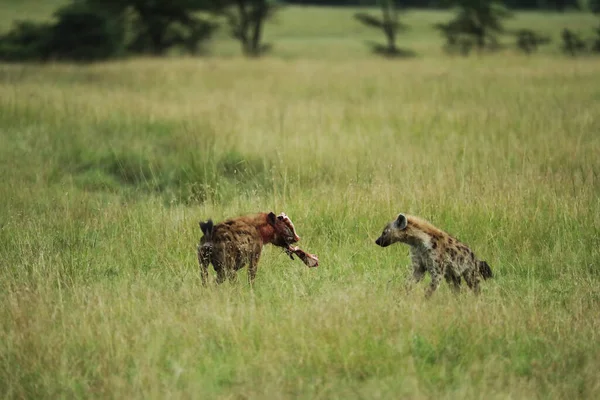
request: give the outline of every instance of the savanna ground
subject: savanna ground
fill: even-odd
[[[399,42],[418,53],[416,58],[393,61],[371,57],[363,41],[381,38],[351,20],[352,10],[290,8],[266,29],[275,46],[273,56],[249,61],[233,55],[239,49],[223,36],[213,45],[216,58],[137,59],[93,65],[0,65],[0,393],[9,398],[477,398],[597,398],[600,393],[600,242],[600,59],[559,56],[556,41],[564,25],[590,30],[596,21],[585,14],[521,14],[511,24],[545,28],[556,40],[544,53],[529,58],[510,52],[466,59],[445,57],[430,23],[448,18],[446,13],[413,12],[408,22],[413,29]],[[299,230],[301,247],[320,256],[321,267],[310,270],[271,246],[264,249],[254,290],[249,289],[244,269],[237,284],[202,288],[194,249],[200,236],[198,221],[268,210],[288,212]],[[373,243],[384,225],[400,211],[423,216],[462,239],[493,267],[495,279],[485,282],[479,299],[467,291],[455,298],[444,284],[430,301],[423,300],[424,283],[408,296],[403,289],[409,262],[407,247],[397,245],[382,250]],[[2,11],[28,7],[24,1]]]

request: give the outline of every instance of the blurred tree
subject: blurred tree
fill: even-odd
[[[520,29],[515,32],[517,39],[516,46],[522,51],[527,54],[531,54],[531,53],[536,51],[540,45],[547,44],[550,42],[550,38],[542,35],[530,29]]]
[[[164,55],[171,47],[178,46],[192,53],[196,52],[199,43],[209,38],[218,25],[207,19],[201,18],[195,14],[199,11],[206,10],[211,5],[210,0],[74,0],[107,8],[113,15],[126,18],[131,36],[131,40],[126,44],[129,51],[136,53],[145,53],[157,55]]]
[[[596,53],[600,53],[600,25],[595,28],[595,35],[592,40],[591,50]],[[588,0],[588,7],[591,12],[597,15],[600,15],[600,0]]]
[[[52,33],[52,25],[44,23],[36,23],[28,21],[15,21],[11,30],[6,34],[0,37],[0,60],[7,61],[42,61],[48,59],[50,55],[50,45]]]
[[[230,28],[232,36],[241,42],[243,54],[253,57],[259,56],[269,50],[270,45],[263,43],[263,33],[264,23],[281,7],[276,0],[212,0],[212,5],[211,10],[225,17]]]
[[[580,5],[578,0],[547,0],[548,5],[552,7],[558,11],[562,12],[568,9],[580,9]]]
[[[600,53],[600,26],[598,26],[595,30],[595,36],[593,39],[591,50],[596,53]]]
[[[562,50],[566,53],[572,56],[575,56],[579,53],[584,52],[586,48],[585,43],[578,34],[570,30],[565,28],[563,30],[561,35],[563,43]]]
[[[216,25],[206,20],[196,17],[193,13],[202,9],[206,6],[203,2],[188,0],[128,0],[134,12],[134,17],[132,23],[133,39],[129,47],[133,52],[147,53],[162,55],[170,48],[174,46],[181,46],[186,49],[194,52],[199,42],[210,37]]]
[[[535,9],[544,8],[546,4],[544,4],[546,0],[505,0],[504,3],[507,8],[512,9]]]
[[[102,8],[97,8],[80,1],[76,1],[58,9],[53,15],[57,19],[54,24],[23,21],[17,21],[12,30],[0,38],[0,59],[15,61],[44,61],[52,59],[57,60],[91,61],[115,57],[123,53],[124,28],[122,19],[116,18]]]
[[[441,23],[435,25],[436,28],[441,31],[446,38],[446,48],[451,51],[459,47],[466,56],[472,46],[476,46],[480,52],[485,49],[493,50],[499,47],[497,39],[497,35],[504,32],[502,21],[512,15],[506,8],[500,0],[448,0],[448,4],[452,5],[457,7],[457,14],[452,20],[445,24]]]
[[[196,53],[200,43],[208,39],[217,26],[214,22],[198,16],[197,11],[210,9],[212,0],[72,0],[70,3],[58,9],[54,14],[56,22],[52,24],[43,24],[28,22],[17,22],[11,31],[0,38],[0,59],[17,61],[59,59],[89,61],[106,59],[123,55],[127,52],[163,55],[171,48],[177,46],[190,53]]]
[[[406,28],[404,25],[399,22],[399,15],[398,7],[395,0],[377,0],[382,12],[382,18],[375,17],[367,13],[361,12],[354,15],[355,19],[368,26],[382,30],[387,40],[387,47],[374,46],[376,52],[391,56],[397,55],[401,53],[396,45],[396,36],[399,31]]]
[[[116,57],[123,54],[124,50],[125,28],[123,19],[115,16],[108,12],[102,7],[95,7],[82,2],[74,2],[57,10],[54,14],[58,22],[53,26],[51,49],[55,58],[85,61],[92,61]]]

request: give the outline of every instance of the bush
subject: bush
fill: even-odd
[[[50,44],[52,35],[52,26],[49,24],[35,23],[27,21],[15,21],[13,28],[8,34],[0,37],[0,60],[9,61],[23,61],[44,60],[49,57]]]
[[[197,53],[201,42],[209,38],[216,27],[212,22],[196,17],[192,12],[200,10],[203,3],[183,0],[73,0],[73,2],[57,10],[53,15],[57,21],[53,24],[22,21],[16,23],[11,31],[0,37],[0,60],[9,61],[45,61],[50,60],[95,61],[123,56],[127,52],[161,55],[171,48],[177,46],[190,53]],[[129,42],[126,37],[126,31],[133,37]]]
[[[203,10],[207,5],[200,1],[182,0],[156,0],[152,1],[134,0],[122,0],[123,5],[131,10],[133,16],[130,29],[132,33],[133,39],[128,45],[128,50],[134,53],[144,53],[158,55],[164,55],[171,47],[178,47],[193,54],[197,52],[200,43],[210,38],[217,25],[194,15],[194,12]]]
[[[32,61],[63,60],[88,61],[111,58],[122,54],[124,37],[124,26],[121,19],[83,2],[74,2],[59,9],[53,14],[57,21],[53,24],[22,21],[16,22],[12,30],[0,38],[0,59],[7,61]]]
[[[570,30],[565,28],[563,30],[561,35],[563,43],[562,48],[563,52],[569,55],[573,56],[586,51],[585,41],[578,34]]]
[[[527,54],[537,51],[538,47],[542,45],[546,44],[550,42],[550,38],[546,36],[541,35],[533,30],[527,29],[521,29],[516,32],[517,43],[516,41],[517,47],[522,51]]]
[[[600,53],[600,26],[598,26],[595,30],[595,37],[593,38],[592,51],[596,53]]]
[[[486,49],[493,51],[500,48],[497,38],[498,35],[504,32],[503,21],[505,19],[511,17],[511,13],[504,7],[501,1],[497,0],[448,0],[447,3],[452,5],[457,6],[457,13],[453,19],[447,23],[439,23],[434,26],[440,31],[446,39],[445,49],[450,52],[455,52],[458,48],[463,55],[468,55],[472,47],[476,47],[480,52]]]
[[[95,7],[83,2],[76,2],[59,9],[54,15],[58,20],[52,30],[52,53],[54,58],[82,61],[89,61],[113,58],[123,54],[124,47],[125,27],[122,18],[105,11],[99,7]]]

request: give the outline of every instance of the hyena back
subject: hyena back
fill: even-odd
[[[409,245],[413,270],[412,283],[418,283],[428,271],[431,276],[431,284],[426,290],[426,296],[430,297],[439,286],[443,277],[455,292],[460,291],[461,277],[474,292],[478,294],[480,290],[480,278],[487,279],[494,277],[492,271],[486,261],[482,261],[477,258],[471,249],[455,238],[424,220],[414,216],[399,214],[397,218],[385,227],[382,234],[375,243],[381,247],[385,247],[398,242]]]
[[[215,225],[212,220],[199,223],[204,236],[201,238],[198,248],[198,257],[202,281],[205,286],[208,280],[208,267],[211,262],[217,274],[217,282],[222,283],[227,277],[233,282],[236,278],[236,272],[248,264],[248,279],[251,285],[256,277],[258,263],[262,250],[263,245],[269,243],[281,247],[286,248],[300,239],[296,233],[293,224],[289,218],[283,213],[278,216],[271,212],[243,216],[226,220]]]

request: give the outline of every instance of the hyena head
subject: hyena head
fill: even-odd
[[[283,212],[277,216],[271,211],[267,216],[267,221],[273,228],[274,236],[272,244],[282,247],[287,247],[292,244],[297,242],[301,239],[296,233],[294,225],[289,217]]]
[[[406,243],[409,236],[408,228],[408,222],[407,217],[403,214],[399,214],[396,220],[389,223],[384,229],[381,235],[375,242],[378,245],[382,247],[386,247],[394,243],[399,242],[404,242]]]

